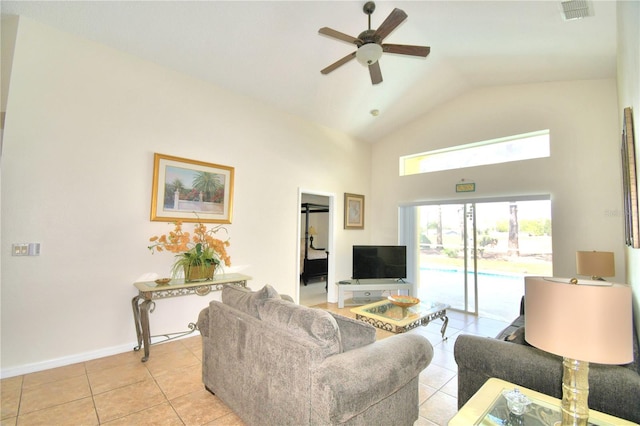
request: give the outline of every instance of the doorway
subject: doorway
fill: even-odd
[[[419,281],[421,297],[449,304],[453,309],[509,322],[519,315],[520,300],[524,293],[524,277],[528,275],[552,275],[552,263],[551,204],[548,196],[535,199],[523,199],[512,201],[482,201],[447,203],[416,206],[417,212]]]
[[[333,242],[333,235],[332,231],[333,221],[332,215],[333,199],[332,195],[328,194],[300,191],[300,214],[298,238],[299,244],[299,301],[301,305],[312,306],[328,302],[330,286],[328,286],[333,272],[332,260],[330,255]]]

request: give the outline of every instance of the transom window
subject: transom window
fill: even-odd
[[[550,148],[549,129],[539,131],[496,139],[473,143],[400,157],[400,176],[417,174],[485,165],[495,164],[539,158],[550,157]]]

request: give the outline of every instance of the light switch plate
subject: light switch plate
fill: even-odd
[[[12,255],[15,256],[27,256],[28,254],[28,246],[30,246],[26,243],[14,243],[16,244],[12,244]]]
[[[12,246],[12,256],[40,256],[40,243],[13,243]]]

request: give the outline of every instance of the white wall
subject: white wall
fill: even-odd
[[[371,221],[377,224],[372,231],[372,241],[397,241],[397,217],[399,204],[425,200],[452,200],[466,197],[487,198],[514,195],[550,194],[552,198],[554,272],[556,276],[575,276],[575,251],[580,250],[597,250],[614,251],[616,260],[616,280],[625,281],[620,160],[620,139],[617,122],[616,84],[614,80],[598,80],[545,83],[515,86],[489,87],[469,92],[446,104],[374,146],[372,165],[372,205]],[[551,158],[402,177],[398,177],[398,157],[403,155],[550,128]],[[462,179],[475,181],[477,190],[472,194],[456,194],[454,185]]]
[[[622,133],[623,111],[625,107],[632,107],[634,116],[634,130],[636,147],[640,147],[640,87],[640,2],[630,1],[618,2],[617,11],[618,35],[618,99],[619,113],[618,118],[619,132]],[[640,337],[640,250],[628,248],[626,252],[628,281],[632,286],[634,298],[635,317],[637,332]],[[636,164],[640,164],[640,153],[636,149]]]
[[[169,224],[149,221],[154,152],[235,167],[235,191],[230,253],[234,270],[254,277],[249,286],[260,288],[267,282],[283,293],[296,295],[298,254],[299,188],[335,194],[336,212],[341,213],[343,192],[369,193],[370,146],[181,74],[23,18],[19,21],[8,99],[2,163],[1,356],[3,377],[132,349],[135,338],[130,302],[136,293],[132,283],[147,271],[167,276],[173,257],[165,253],[151,255],[147,248],[149,237],[169,231]],[[215,295],[202,298],[193,296],[159,301],[152,316],[152,334],[182,330]],[[368,241],[368,231],[343,231],[340,219],[335,221],[336,251],[335,259],[336,276],[349,276],[351,240]],[[11,242],[40,242],[42,253],[37,257],[11,257]]]

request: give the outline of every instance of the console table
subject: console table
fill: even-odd
[[[192,295],[204,296],[213,291],[220,291],[225,284],[234,284],[246,287],[247,282],[251,277],[237,273],[216,275],[212,280],[193,282],[186,282],[182,279],[171,280],[168,284],[161,285],[153,281],[147,282],[137,282],[133,284],[138,290],[139,294],[132,299],[132,306],[138,344],[133,351],[138,351],[144,347],[143,363],[148,360],[152,337],[165,337],[160,341],[154,343],[160,343],[187,335],[194,332],[198,327],[194,322],[188,325],[189,331],[165,334],[154,336],[150,336],[149,314],[155,310],[155,304],[154,300],[168,298]]]
[[[345,304],[345,300],[344,295],[345,291],[357,292],[368,291],[401,290],[408,290],[410,296],[417,297],[417,291],[416,286],[412,283],[405,282],[394,279],[369,279],[365,280],[345,280],[337,282],[338,290],[338,308],[344,308]]]

